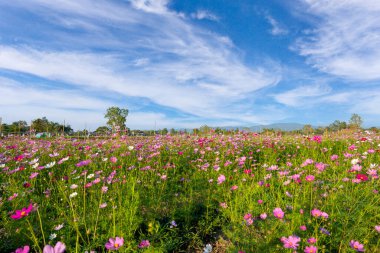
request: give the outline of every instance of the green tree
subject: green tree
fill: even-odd
[[[361,116],[360,116],[357,114],[352,114],[352,115],[349,122],[350,127],[357,129],[362,127],[361,126],[363,122]]]
[[[348,128],[347,127],[347,123],[344,121],[335,120],[335,121],[328,126],[328,129],[332,131],[336,131],[344,129]]]
[[[101,126],[97,128],[95,132],[97,133],[95,134],[106,134],[110,132],[110,131],[109,127],[105,126]]]
[[[128,117],[129,110],[127,109],[122,109],[118,107],[110,107],[109,109],[108,107],[106,114],[105,113],[105,118],[108,119],[107,124],[114,131],[118,129],[123,130],[126,128],[126,124],[125,126],[127,115]]]

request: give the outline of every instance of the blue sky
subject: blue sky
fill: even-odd
[[[44,116],[53,121],[68,122],[76,129],[89,128],[93,130],[105,124],[104,113],[109,106],[117,106],[130,109],[127,124],[130,128],[153,129],[156,121],[157,128],[192,128],[206,124],[210,126],[248,126],[284,122],[309,123],[315,125],[327,125],[336,119],[348,121],[352,113],[360,113],[366,126],[380,126],[380,11],[380,0],[269,0],[265,1],[241,0],[114,0],[14,0],[0,2],[0,116],[8,123],[21,119],[28,120]]]

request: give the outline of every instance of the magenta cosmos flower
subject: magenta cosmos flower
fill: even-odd
[[[27,244],[26,246],[18,248],[19,249],[16,249],[14,253],[29,253],[30,249],[30,248]]]
[[[364,245],[359,243],[358,241],[351,240],[350,243],[350,247],[358,252],[364,252]]]
[[[55,246],[54,245],[54,249],[51,245],[46,245],[43,250],[43,253],[61,253],[65,252],[66,247],[64,243],[60,242],[57,242]]]
[[[284,217],[284,213],[281,208],[276,208],[273,210],[273,214],[276,218],[281,219]]]
[[[316,253],[317,251],[317,247],[315,246],[309,246],[305,247],[305,248],[304,252],[307,253]]]
[[[121,247],[122,247],[124,243],[124,239],[121,237],[118,237],[114,238],[110,238],[108,242],[105,245],[106,249],[111,250],[117,250]]]
[[[283,244],[284,248],[286,248],[297,249],[299,245],[298,243],[302,240],[299,237],[295,236],[290,236],[288,237],[283,237],[282,236],[281,241]]]
[[[29,215],[30,212],[32,211],[33,207],[32,203],[29,203],[31,204],[27,207],[23,208],[20,210],[16,210],[14,214],[10,216],[13,219],[17,220]]]
[[[142,240],[139,245],[138,247],[141,248],[145,248],[150,246],[150,244],[149,240]]]

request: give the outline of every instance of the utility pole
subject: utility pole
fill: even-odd
[[[0,137],[2,137],[2,117],[0,117]]]

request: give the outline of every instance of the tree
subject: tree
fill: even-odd
[[[344,121],[335,120],[335,121],[328,126],[329,130],[334,131],[343,130],[341,129],[346,129],[347,127],[347,123]]]
[[[312,133],[313,131],[313,129],[312,125],[308,124],[304,125],[302,131],[304,134],[308,134],[307,135]]]
[[[128,116],[129,110],[127,109],[122,109],[118,107],[110,107],[109,109],[108,107],[106,114],[105,113],[105,118],[108,119],[107,124],[113,130],[117,129],[124,130],[126,127],[125,122],[126,124],[126,117]]]
[[[110,130],[107,126],[101,126],[97,128],[95,132],[95,133],[100,135],[103,134],[107,134],[111,131]]]
[[[361,116],[360,116],[357,114],[352,114],[352,115],[349,122],[350,127],[357,129],[357,128],[361,128],[361,126],[363,122]]]

